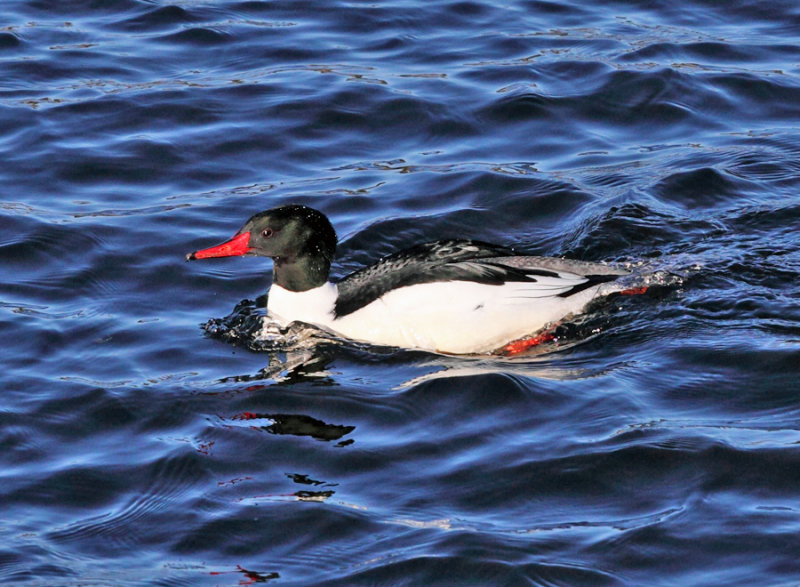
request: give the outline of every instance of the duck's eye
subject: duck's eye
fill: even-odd
[[[261,234],[263,238],[269,238],[273,235],[273,231],[271,228],[267,228],[263,230]]]

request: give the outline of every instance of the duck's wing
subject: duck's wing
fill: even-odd
[[[338,282],[338,296],[335,308],[336,317],[345,316],[372,302],[391,290],[412,285],[442,281],[476,279],[490,279],[491,272],[450,266],[451,264],[478,259],[514,255],[510,249],[473,240],[457,240],[451,239],[422,244],[394,253],[381,259],[374,264],[359,270],[347,276]]]
[[[559,296],[566,297],[599,283],[613,280],[628,273],[623,270],[599,264],[542,257],[518,256],[507,248],[471,240],[448,240],[419,245],[387,256],[377,262],[346,277],[339,282],[335,313],[337,317],[345,316],[372,302],[394,289],[419,284],[448,281],[466,281],[497,286],[512,282],[524,282],[532,284],[537,297]]]

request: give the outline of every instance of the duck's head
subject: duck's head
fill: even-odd
[[[215,246],[190,253],[186,256],[187,260],[247,255],[270,257],[274,262],[274,276],[273,283],[291,291],[304,291],[321,285],[327,281],[331,263],[336,249],[337,238],[331,223],[323,213],[305,206],[291,204],[254,214],[230,240]]]

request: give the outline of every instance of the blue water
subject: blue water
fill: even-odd
[[[13,0],[2,4],[0,30],[0,582],[16,585],[467,584],[494,585],[786,585],[800,582],[800,7],[795,0],[577,2],[569,1],[343,2]],[[328,213],[341,238],[335,274],[340,276],[405,245],[452,236],[479,238],[538,254],[647,266],[680,278],[648,295],[611,300],[570,326],[542,353],[513,360],[467,358],[331,343],[272,349],[253,346],[244,325],[261,314],[271,264],[254,258],[184,263],[184,253],[229,238],[252,213],[293,201]]]

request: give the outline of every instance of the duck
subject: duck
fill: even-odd
[[[627,291],[620,279],[630,274],[626,268],[600,263],[520,254],[507,247],[470,239],[448,239],[420,244],[395,252],[334,282],[329,275],[337,245],[337,235],[329,219],[321,212],[305,205],[289,204],[256,213],[226,242],[186,254],[186,260],[241,256],[264,256],[273,260],[272,283],[267,296],[267,316],[283,325],[300,321],[354,342],[456,355],[504,352],[509,355],[548,339],[547,328],[567,317],[580,313],[598,296]]]

